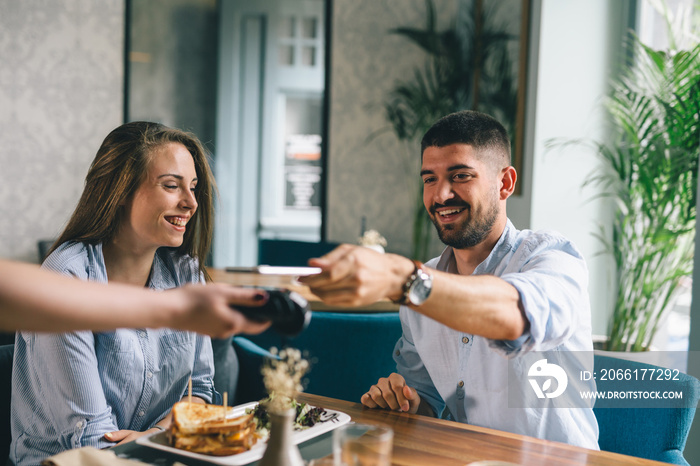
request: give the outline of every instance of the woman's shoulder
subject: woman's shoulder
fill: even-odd
[[[104,269],[104,262],[100,244],[93,245],[81,242],[70,241],[60,244],[46,259],[41,266],[43,268],[57,272],[75,276],[83,279],[100,280],[101,273]]]

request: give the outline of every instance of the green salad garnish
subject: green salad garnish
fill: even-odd
[[[313,426],[321,420],[321,416],[327,411],[324,408],[311,406],[306,403],[300,403],[295,400],[290,400],[290,407],[296,409],[296,416],[294,426],[294,430],[302,430]],[[257,430],[262,432],[269,431],[270,427],[270,420],[269,413],[266,407],[274,396],[262,400],[253,408],[248,408],[245,413],[253,413],[256,423]]]

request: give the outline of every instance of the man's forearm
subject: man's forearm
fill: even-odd
[[[475,334],[493,339],[512,340],[521,336],[527,327],[527,322],[521,309],[519,292],[511,285],[498,277],[486,275],[462,275],[433,270],[428,271],[433,275],[432,290],[426,301],[418,306],[410,305],[414,310],[458,331]],[[381,254],[360,246],[342,245],[322,258],[309,260],[309,265],[321,267],[322,273],[303,277],[299,279],[326,303],[339,306],[358,306],[386,298],[394,300],[401,299],[415,268],[414,263],[405,257],[394,254]]]
[[[465,276],[430,270],[433,276],[433,289],[427,300],[420,306],[411,306],[414,310],[458,331],[479,335],[488,338],[502,340],[514,340],[521,336],[527,327],[527,321],[520,307],[520,297],[518,292],[512,285],[497,277],[489,275]]]

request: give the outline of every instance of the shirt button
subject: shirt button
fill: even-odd
[[[459,381],[458,385],[461,389],[464,385],[464,382],[463,381]]]
[[[82,421],[78,421],[76,424],[77,429],[78,428],[82,428],[83,424],[83,422]]]
[[[153,377],[153,373],[149,371],[148,373],[147,371],[147,378],[149,378],[149,379]]]
[[[462,338],[462,342],[465,344],[468,344],[469,342],[469,338],[465,336]]]
[[[140,416],[144,416],[145,414],[145,412],[143,411],[141,411],[137,414]]]

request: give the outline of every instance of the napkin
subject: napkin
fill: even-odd
[[[109,450],[100,450],[93,447],[85,447],[77,449],[68,450],[48,458],[41,462],[41,466],[136,466],[138,465],[143,466],[143,463],[117,457],[115,453]]]

